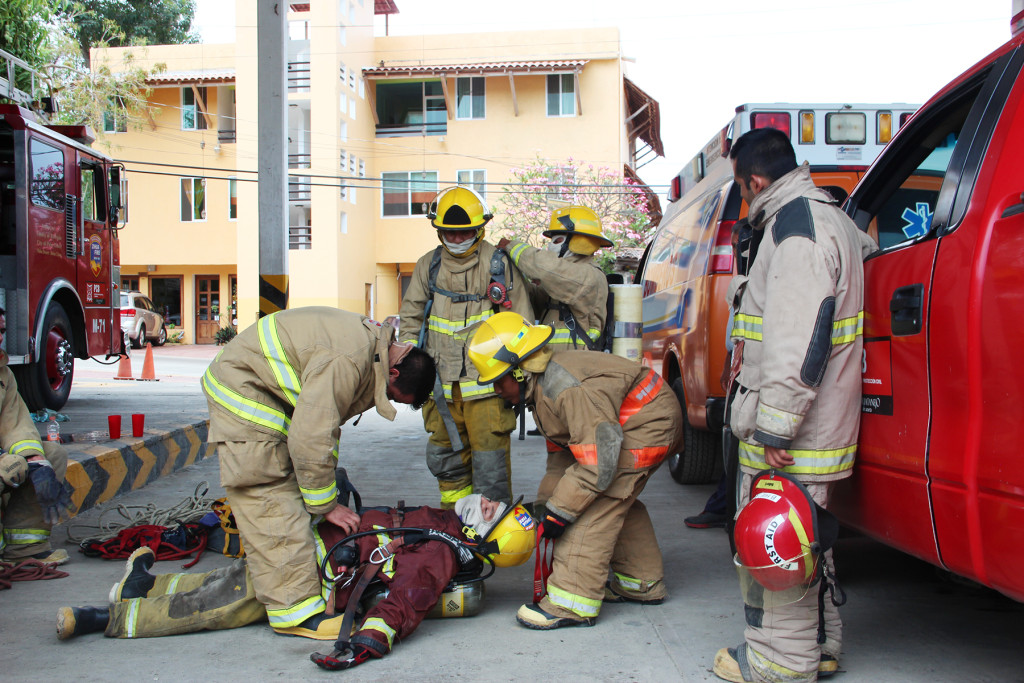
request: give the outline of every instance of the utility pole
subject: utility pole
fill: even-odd
[[[288,198],[286,53],[288,3],[275,0],[257,0],[257,83],[258,89],[257,136],[259,267],[259,318],[288,307]]]

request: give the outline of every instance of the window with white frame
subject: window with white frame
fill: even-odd
[[[205,178],[180,178],[180,220],[184,222],[205,221],[206,217],[205,196],[206,182]]]
[[[456,79],[456,119],[485,119],[485,77],[461,77]]]
[[[233,177],[228,178],[229,192],[229,220],[237,220],[238,214],[237,189],[237,179]]]
[[[575,99],[575,80],[573,74],[547,75],[547,115],[552,117],[565,116],[575,116],[576,112]]]
[[[103,122],[103,130],[108,133],[127,132],[127,116],[124,103],[121,97],[108,98],[108,108],[104,111]]]
[[[469,170],[461,170],[457,171],[457,185],[471,188],[482,196],[486,196],[486,171],[481,169],[473,169]]]
[[[426,214],[431,201],[438,191],[438,172],[395,172],[382,174],[382,216],[421,216]]]
[[[202,114],[202,109],[197,101],[196,92],[197,92],[202,101],[204,107],[207,100],[206,93],[207,87],[200,87],[186,86],[181,89],[181,130],[203,130],[207,129],[206,117]]]

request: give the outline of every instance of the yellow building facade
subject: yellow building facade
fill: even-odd
[[[289,307],[323,304],[382,318],[397,312],[415,261],[439,242],[424,213],[435,192],[458,182],[479,190],[493,210],[512,171],[540,158],[551,161],[573,160],[617,170],[635,166],[638,148],[661,154],[656,104],[625,77],[617,29],[396,36],[373,36],[373,1],[341,0],[336,3],[293,3],[288,18]],[[180,286],[178,314],[188,342],[209,343],[211,329],[234,322],[239,330],[256,321],[258,306],[257,126],[259,107],[255,2],[236,1],[236,44],[160,46],[134,50],[143,65],[166,63],[166,70],[151,79],[153,115],[139,126],[102,138],[109,154],[125,162],[131,180],[129,226],[121,235],[122,278],[164,307]],[[98,51],[93,62],[121,63],[120,49]],[[497,212],[488,234],[500,229],[502,216]]]

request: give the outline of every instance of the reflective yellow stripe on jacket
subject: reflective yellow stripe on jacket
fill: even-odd
[[[795,458],[795,464],[786,467],[782,470],[791,474],[831,474],[851,469],[854,464],[857,448],[855,444],[844,448],[820,450],[785,449]],[[740,440],[739,445],[739,464],[758,469],[768,469],[769,467],[765,461],[763,446],[750,444]]]
[[[555,329],[553,336],[548,343],[549,345],[556,344],[566,345],[571,348],[579,348],[586,349],[586,343],[577,335],[578,340],[574,345],[569,328],[561,327]],[[596,328],[589,328],[586,333],[591,340],[596,340],[600,335],[600,330]]]
[[[737,313],[734,317],[734,323],[731,332],[731,337],[738,337],[760,341],[762,340],[762,317]]]
[[[852,343],[858,337],[863,336],[863,310],[856,316],[833,321],[831,341],[833,345]]]
[[[209,368],[202,378],[203,389],[212,400],[239,418],[276,431],[287,437],[291,419],[281,411],[259,402],[245,397],[221,384],[213,375]]]
[[[271,314],[260,319],[258,332],[261,348],[286,399],[294,407],[301,389],[301,383],[295,371],[289,363],[278,334],[276,324],[276,314]]]
[[[23,455],[24,451],[29,450],[37,451],[41,454],[44,452],[40,441],[33,439],[25,439],[13,443],[8,450],[9,453],[16,455]]]

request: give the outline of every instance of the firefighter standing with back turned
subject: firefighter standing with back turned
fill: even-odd
[[[864,276],[862,258],[876,246],[839,208],[832,196],[813,185],[807,165],[798,166],[788,135],[771,128],[753,130],[740,137],[730,150],[735,179],[748,206],[751,226],[763,235],[747,278],[736,276],[728,292],[736,307],[732,337],[738,341],[733,357],[740,360],[739,386],[731,405],[730,427],[739,440],[741,507],[749,504],[753,477],[772,467],[799,479],[816,504],[827,509],[832,484],[851,475],[857,449],[860,415]],[[746,603],[745,641],[735,648],[723,648],[716,654],[713,670],[720,678],[739,683],[744,681],[803,682],[836,672],[841,645],[841,623],[836,605],[830,599],[820,599],[817,585],[795,602],[765,597],[763,605]],[[824,554],[825,571],[834,577],[831,551]]]
[[[483,239],[485,225],[492,217],[481,195],[466,187],[451,187],[437,194],[427,215],[442,245],[419,258],[400,310],[400,341],[416,343],[433,357],[439,371],[433,399],[422,407],[425,427],[430,434],[426,453],[427,467],[438,480],[442,508],[452,508],[461,497],[477,492],[493,500],[511,503],[511,435],[517,416],[490,387],[477,383],[477,372],[466,356],[466,340],[457,334],[462,328],[487,319],[498,311],[513,311],[533,319],[525,280],[505,254]]]
[[[600,218],[588,207],[574,205],[552,211],[549,229],[542,234],[550,239],[547,250],[537,248],[523,242],[502,238],[498,243],[498,248],[507,249],[514,263],[531,283],[531,298],[540,322],[553,328],[554,334],[547,346],[556,354],[563,350],[603,350],[605,326],[607,317],[608,283],[605,274],[594,262],[593,254],[599,249],[614,246],[603,234]],[[535,512],[541,517],[541,508],[566,469],[576,461],[570,452],[548,440],[546,472],[540,483],[534,505]]]
[[[317,569],[312,515],[319,515],[347,532],[357,528],[359,515],[339,503],[335,475],[340,424],[374,407],[386,419],[393,420],[397,412],[388,399],[417,406],[428,398],[435,371],[431,357],[411,345],[394,343],[392,328],[359,315],[327,307],[311,307],[280,311],[262,318],[227,344],[201,379],[210,410],[209,445],[219,455],[221,482],[225,489],[242,538],[256,596],[265,605],[270,625],[277,633],[326,640],[336,639],[341,625],[340,617],[327,618]]]
[[[683,440],[680,404],[657,373],[633,361],[608,354],[586,351],[554,355],[546,345],[554,330],[547,326],[529,324],[517,313],[500,313],[477,327],[468,350],[482,382],[493,382],[497,394],[513,403],[531,407],[538,427],[549,440],[569,449],[576,459],[555,486],[539,525],[542,536],[555,539],[553,569],[547,585],[548,593],[539,603],[521,606],[516,620],[529,629],[546,630],[569,626],[593,626],[604,602],[662,603],[665,597],[662,557],[646,507],[637,499],[650,477],[670,451],[675,453]],[[610,566],[614,577],[606,587]]]

